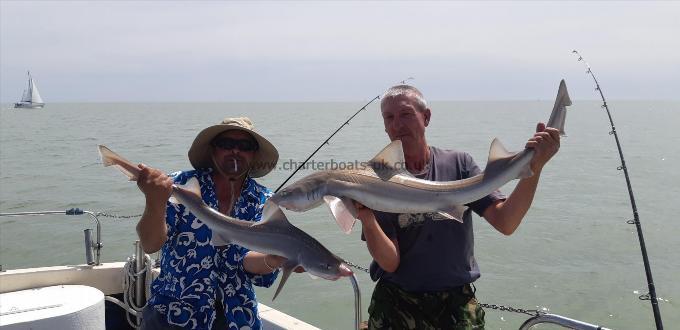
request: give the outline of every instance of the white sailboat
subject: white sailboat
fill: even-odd
[[[14,105],[15,108],[44,108],[44,103],[39,93],[36,85],[34,81],[31,76],[30,71],[28,73],[28,87],[24,91],[21,100]]]

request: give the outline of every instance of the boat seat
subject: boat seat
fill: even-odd
[[[105,330],[105,311],[104,294],[96,288],[80,285],[58,285],[4,293],[0,294],[0,329],[5,330],[26,329],[43,330],[66,329],[82,329]]]

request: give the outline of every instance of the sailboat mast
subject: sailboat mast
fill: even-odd
[[[28,76],[28,83],[27,96],[26,100],[29,101],[33,100],[32,99],[33,85],[33,81],[31,76],[30,71],[27,72]]]

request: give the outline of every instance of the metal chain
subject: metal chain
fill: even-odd
[[[142,216],[142,214],[128,215],[122,215],[112,214],[104,212],[95,212],[95,215],[98,216],[106,217],[111,218],[123,219],[138,218]]]
[[[513,312],[518,313],[526,314],[532,316],[538,316],[546,313],[541,311],[533,309],[524,309],[505,306],[501,305],[491,304],[479,303],[480,306],[484,308],[488,308],[496,310]]]
[[[484,308],[492,309],[496,310],[512,312],[516,313],[520,313],[532,316],[538,316],[546,313],[535,309],[527,309],[517,308],[501,305],[491,304],[479,303],[480,306]],[[369,273],[369,269],[363,267],[349,261],[343,260],[349,266],[367,273]]]
[[[342,261],[351,267],[356,268],[354,269],[360,270],[368,274],[370,273],[369,269],[363,267],[349,261],[345,260]]]

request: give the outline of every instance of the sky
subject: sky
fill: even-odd
[[[319,2],[135,1],[0,1],[0,102],[18,101],[26,84],[26,70],[30,70],[45,102],[97,102],[354,101],[369,100],[403,79],[421,89],[429,100],[553,100],[560,79],[565,78],[573,100],[598,98],[584,66],[571,51],[577,49],[591,66],[608,99],[680,100],[680,2],[547,2],[439,1]]]

